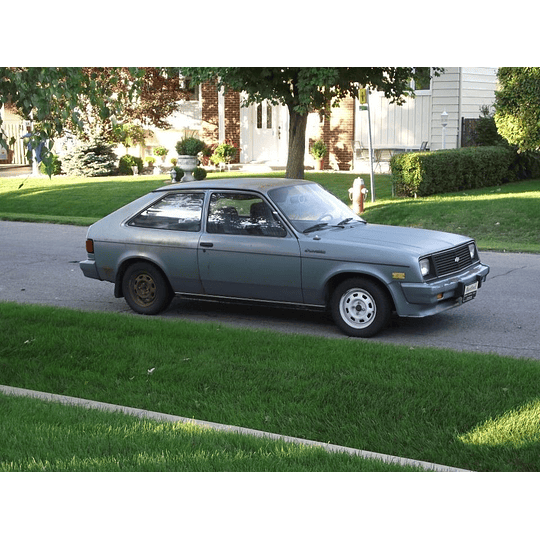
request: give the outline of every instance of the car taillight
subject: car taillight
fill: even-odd
[[[86,249],[87,253],[94,253],[94,247],[93,240],[91,239],[87,239],[86,242]]]

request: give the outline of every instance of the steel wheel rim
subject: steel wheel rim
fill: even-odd
[[[377,311],[376,303],[372,295],[365,290],[360,288],[354,288],[345,292],[342,296],[339,303],[339,310],[341,318],[351,327],[357,329],[363,329],[368,327],[374,322]]]
[[[153,278],[149,274],[141,273],[134,278],[132,282],[132,295],[135,302],[142,307],[146,307],[150,305],[155,301],[156,295],[156,284]]]

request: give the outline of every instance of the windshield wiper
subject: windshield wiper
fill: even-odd
[[[357,221],[361,223],[366,223],[366,221],[362,218],[358,218],[348,217],[343,220],[336,225],[335,226],[339,227],[343,226],[353,220]]]
[[[309,227],[302,231],[305,234],[319,230],[328,226],[330,225],[327,223],[318,223],[314,225]]]
[[[327,227],[333,227],[344,228],[344,225],[356,218],[348,217],[341,221],[337,224],[323,223],[318,223],[305,229],[303,232],[304,234],[315,231],[320,230]],[[358,222],[363,223],[367,223],[362,218],[358,218]]]

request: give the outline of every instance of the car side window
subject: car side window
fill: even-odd
[[[201,230],[201,220],[204,197],[204,193],[184,193],[173,193],[167,195],[140,213],[128,222],[129,226],[170,230],[181,231],[189,231],[196,232]]]
[[[213,193],[210,200],[207,227],[207,232],[211,233],[226,234],[260,236],[283,237],[287,236],[286,229],[275,214],[270,206],[260,197],[253,194],[241,193]]]

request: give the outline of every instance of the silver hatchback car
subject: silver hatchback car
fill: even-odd
[[[403,317],[425,317],[459,305],[474,298],[489,272],[489,267],[481,263],[475,243],[471,238],[442,232],[369,224],[318,184],[303,180],[235,178],[175,184],[157,189],[103,218],[89,228],[86,243],[88,258],[79,264],[86,277],[113,282],[115,297],[124,297],[134,311],[144,314],[156,314],[167,308],[174,295],[285,304],[329,310],[337,326],[346,334],[357,337],[371,337],[386,326],[393,311]]]

